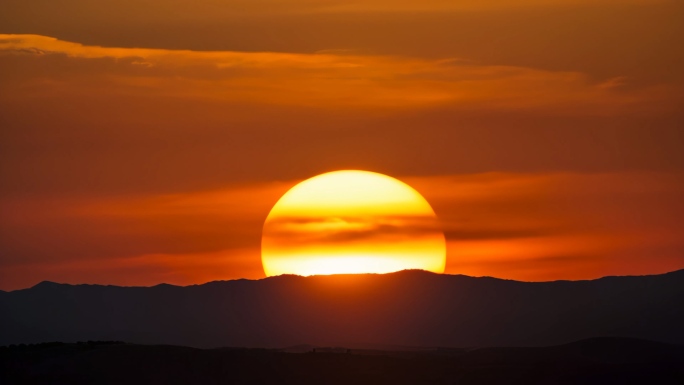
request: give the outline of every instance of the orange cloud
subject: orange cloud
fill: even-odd
[[[542,174],[487,174],[407,179],[430,201],[443,222],[448,238],[448,255],[447,272],[479,276],[483,275],[533,281],[556,279],[588,279],[609,275],[662,273],[684,267],[684,240],[680,237],[684,226],[684,207],[679,203],[684,195],[684,180],[680,173],[613,173],[591,174],[564,173]]]
[[[333,109],[394,109],[439,108],[496,110],[545,109],[578,113],[609,114],[628,109],[662,109],[662,100],[670,91],[661,87],[625,91],[613,80],[597,84],[581,73],[546,71],[521,67],[481,65],[453,59],[435,60],[387,56],[367,56],[333,53],[303,54],[230,52],[224,51],[207,52],[174,50],[94,47],[33,35],[0,35],[0,62],[12,69],[11,74],[0,79],[5,89],[0,97],[13,99],[61,94],[87,96],[106,89],[108,94],[203,100],[222,103],[248,103]]]

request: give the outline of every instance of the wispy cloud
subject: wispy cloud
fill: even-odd
[[[112,48],[83,45],[35,35],[0,35],[0,64],[6,71],[0,79],[5,88],[4,97],[53,95],[57,93],[88,95],[106,89],[109,94],[135,94],[153,97],[201,99],[227,103],[233,102],[335,109],[354,108],[393,109],[446,107],[458,109],[552,109],[561,110],[574,109],[578,113],[603,114],[631,108],[662,108],[658,103],[668,91],[657,87],[624,92],[603,83],[595,84],[584,74],[573,72],[554,72],[522,67],[480,65],[456,60],[430,60],[404,57],[347,55],[326,53],[313,54],[259,53],[218,51],[210,52],[154,49]]]

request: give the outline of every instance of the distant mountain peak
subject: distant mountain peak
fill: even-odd
[[[32,289],[43,288],[51,288],[63,286],[69,286],[68,284],[58,283],[50,281],[43,281],[31,287]]]
[[[153,286],[151,287],[161,288],[159,287],[164,288],[166,287],[173,288],[183,287],[181,286],[165,283],[161,283]]]

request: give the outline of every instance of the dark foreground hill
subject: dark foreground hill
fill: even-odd
[[[528,348],[488,348],[469,350],[460,349],[386,352],[338,349],[342,353],[310,352],[299,354],[261,349],[213,349],[209,350],[172,346],[152,346],[121,344],[50,344],[0,348],[0,383],[14,384],[282,384],[509,384],[684,384],[684,347],[633,339],[599,338],[559,346]]]
[[[0,345],[51,341],[118,340],[146,344],[168,344],[199,347],[235,346],[276,348],[300,344],[355,347],[373,345],[417,346],[430,347],[547,346],[600,336],[622,336],[672,343],[684,343],[684,270],[661,275],[632,277],[610,277],[589,281],[565,281],[530,283],[496,279],[432,274],[416,270],[382,275],[320,276],[313,277],[283,276],[254,281],[246,280],[225,281],[185,287],[162,285],[151,287],[125,287],[90,285],[69,285],[44,282],[29,289],[0,293]]]

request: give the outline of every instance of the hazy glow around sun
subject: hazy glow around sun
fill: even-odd
[[[299,183],[282,196],[272,209],[264,224],[262,240],[262,259],[264,270],[267,276],[286,274],[308,275],[360,273],[385,273],[407,269],[421,269],[439,273],[444,272],[446,257],[445,239],[434,212],[426,200],[415,190],[403,182],[382,174],[364,171],[344,170],[322,174]]]

